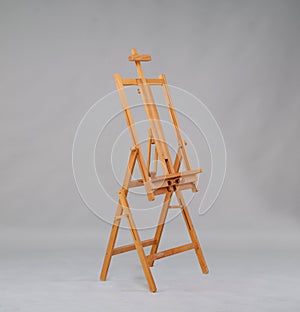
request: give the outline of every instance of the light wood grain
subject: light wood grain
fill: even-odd
[[[112,256],[131,251],[136,249],[150,292],[156,292],[156,286],[150,268],[156,260],[194,249],[203,273],[208,274],[208,268],[195,230],[182,194],[182,190],[191,189],[195,193],[197,189],[197,174],[203,171],[200,169],[192,170],[186,147],[186,142],[184,141],[168,87],[165,75],[161,75],[157,78],[145,78],[142,67],[141,62],[151,60],[151,55],[138,54],[137,49],[133,49],[128,59],[135,62],[138,78],[122,78],[118,73],[114,76],[120,99],[131,138],[132,145],[122,188],[119,192],[119,200],[106,251],[100,276],[101,281],[106,279]],[[165,194],[164,200],[155,233],[153,238],[141,241],[140,237],[135,224],[127,198],[129,188],[144,186],[149,200],[154,200],[155,196]],[[162,251],[158,251],[167,216],[168,210],[176,208],[180,209],[191,240],[190,243]],[[146,163],[141,149],[130,108],[125,92],[124,86],[138,86],[138,92],[141,96],[149,123],[147,158]],[[178,143],[178,150],[174,162],[172,161],[158,112],[151,89],[151,85],[161,85],[165,98]],[[115,247],[116,240],[119,230],[121,220],[127,220],[133,243],[121,246]],[[132,180],[132,174],[137,163],[141,174],[141,179]],[[159,160],[164,170],[164,175],[157,176],[157,164]],[[146,257],[143,247],[152,246],[150,254]],[[170,205],[173,194],[177,197],[178,205]],[[152,149],[154,144],[154,169],[151,173],[150,167],[153,156]],[[182,162],[185,170],[179,171]]]
[[[139,78],[124,78],[122,79],[122,83],[124,86],[128,86],[139,85],[143,83],[141,79]],[[145,78],[146,83],[149,85],[161,85],[165,82],[164,81],[163,79],[155,78]]]

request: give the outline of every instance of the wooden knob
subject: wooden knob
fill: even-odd
[[[132,53],[128,58],[129,61],[151,61],[151,57],[150,55],[142,54],[138,54],[136,49],[134,47],[132,50]]]

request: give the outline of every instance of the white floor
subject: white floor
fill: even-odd
[[[6,243],[1,245],[0,290],[0,311],[44,311],[133,311],[137,310],[148,311],[264,311],[299,311],[300,303],[300,272],[299,268],[300,254],[295,251],[290,244],[266,248],[259,244],[257,246],[246,240],[229,248],[228,241],[224,239],[224,244],[218,238],[218,244],[213,243],[214,239],[206,238],[206,242],[211,241],[210,246],[205,246],[205,252],[210,271],[209,275],[202,275],[195,256],[192,251],[157,261],[152,270],[158,290],[155,294],[149,292],[135,252],[120,255],[113,258],[107,282],[98,281],[99,268],[102,262],[106,240],[98,239],[96,234],[84,239],[69,234],[68,238],[58,235],[51,240],[32,236],[27,239],[23,237],[11,239],[7,233]]]

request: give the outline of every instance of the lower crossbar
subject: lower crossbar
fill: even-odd
[[[126,245],[114,248],[112,252],[112,255],[120,254],[126,252],[131,251],[136,249],[135,245],[133,244],[128,244],[130,245]],[[141,242],[141,243],[143,247],[150,246],[156,243],[156,240],[154,239],[150,239],[142,241]]]
[[[185,245],[166,250],[153,254],[148,255],[147,258],[148,263],[150,263],[155,260],[159,259],[176,254],[189,250],[194,249],[198,246],[194,243],[190,243]]]

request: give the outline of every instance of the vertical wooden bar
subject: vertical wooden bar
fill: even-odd
[[[165,223],[169,207],[173,192],[167,192],[165,196],[164,202],[159,219],[154,238],[155,242],[152,246],[150,253],[150,255],[152,255],[156,253],[158,249],[160,242]],[[180,167],[181,161],[181,156],[180,149],[178,149],[174,163],[174,168],[175,172],[178,172]],[[155,260],[151,260],[149,263],[150,266],[153,266]]]
[[[171,158],[162,127],[157,109],[151,89],[146,80],[141,66],[140,61],[136,60],[135,62],[138,75],[142,82],[139,86],[144,105],[149,122],[155,142],[157,148],[158,156],[161,162],[161,163],[165,165],[166,173],[173,173],[174,171]],[[132,49],[132,55],[136,55],[137,53],[136,49]]]
[[[123,210],[120,200],[119,201],[114,220],[114,224],[112,226],[111,232],[107,247],[106,253],[104,259],[100,276],[100,280],[104,281],[106,279],[111,260],[112,254],[115,244],[118,233],[120,222],[122,220],[115,218],[121,215]],[[128,185],[130,181],[134,168],[135,163],[137,158],[138,151],[135,149],[133,150],[132,150],[130,155],[126,172],[123,184],[124,194],[124,196],[127,196],[128,190]]]
[[[142,244],[135,224],[125,195],[122,189],[119,193],[120,202],[121,202],[123,208],[127,215],[127,219],[132,237],[139,257],[148,285],[151,292],[155,292],[156,290],[156,286],[146,258]]]
[[[150,255],[152,255],[156,253],[158,249],[164,227],[167,215],[168,209],[171,199],[173,193],[171,192],[167,192],[165,196],[164,202],[163,205],[159,219],[155,234],[154,238],[155,242],[152,246],[150,253]],[[149,261],[149,266],[153,266],[154,260]]]
[[[209,271],[202,250],[196,233],[192,222],[185,202],[183,197],[181,191],[176,191],[176,196],[178,200],[178,201],[182,206],[182,214],[186,224],[190,237],[192,241],[197,247],[195,248],[195,252],[197,256],[200,266],[202,270],[203,274],[208,274]]]
[[[115,244],[118,233],[120,222],[122,220],[114,218],[114,223],[112,227],[111,232],[108,243],[106,253],[104,259],[100,276],[100,280],[105,281],[107,276],[108,270],[111,262],[112,254]],[[123,209],[119,199],[119,201],[115,216],[116,217],[122,214]]]
[[[149,129],[148,134],[148,138],[147,155],[147,167],[150,174],[151,177],[151,172],[150,168],[151,164],[151,155],[152,141],[153,139],[151,129]]]
[[[183,156],[183,162],[187,171],[191,170],[191,166],[184,141],[182,137],[181,131],[174,107],[172,101],[169,91],[165,75],[161,74],[160,76],[159,74],[159,78],[163,80],[162,90],[165,97],[165,99],[167,103],[170,116],[173,124],[177,139],[179,147],[181,148],[182,158]]]
[[[156,146],[155,146],[154,161],[154,167],[153,171],[154,177],[157,173],[158,165],[158,155]]]
[[[142,154],[140,145],[137,136],[132,115],[130,110],[122,81],[120,74],[115,74],[114,76],[119,95],[122,105],[124,112],[125,117],[131,136],[134,147],[138,150],[138,154],[137,158],[140,170],[147,194],[148,198],[150,201],[154,200],[154,194],[151,189],[149,183],[150,179],[149,178],[149,171],[148,171]]]

